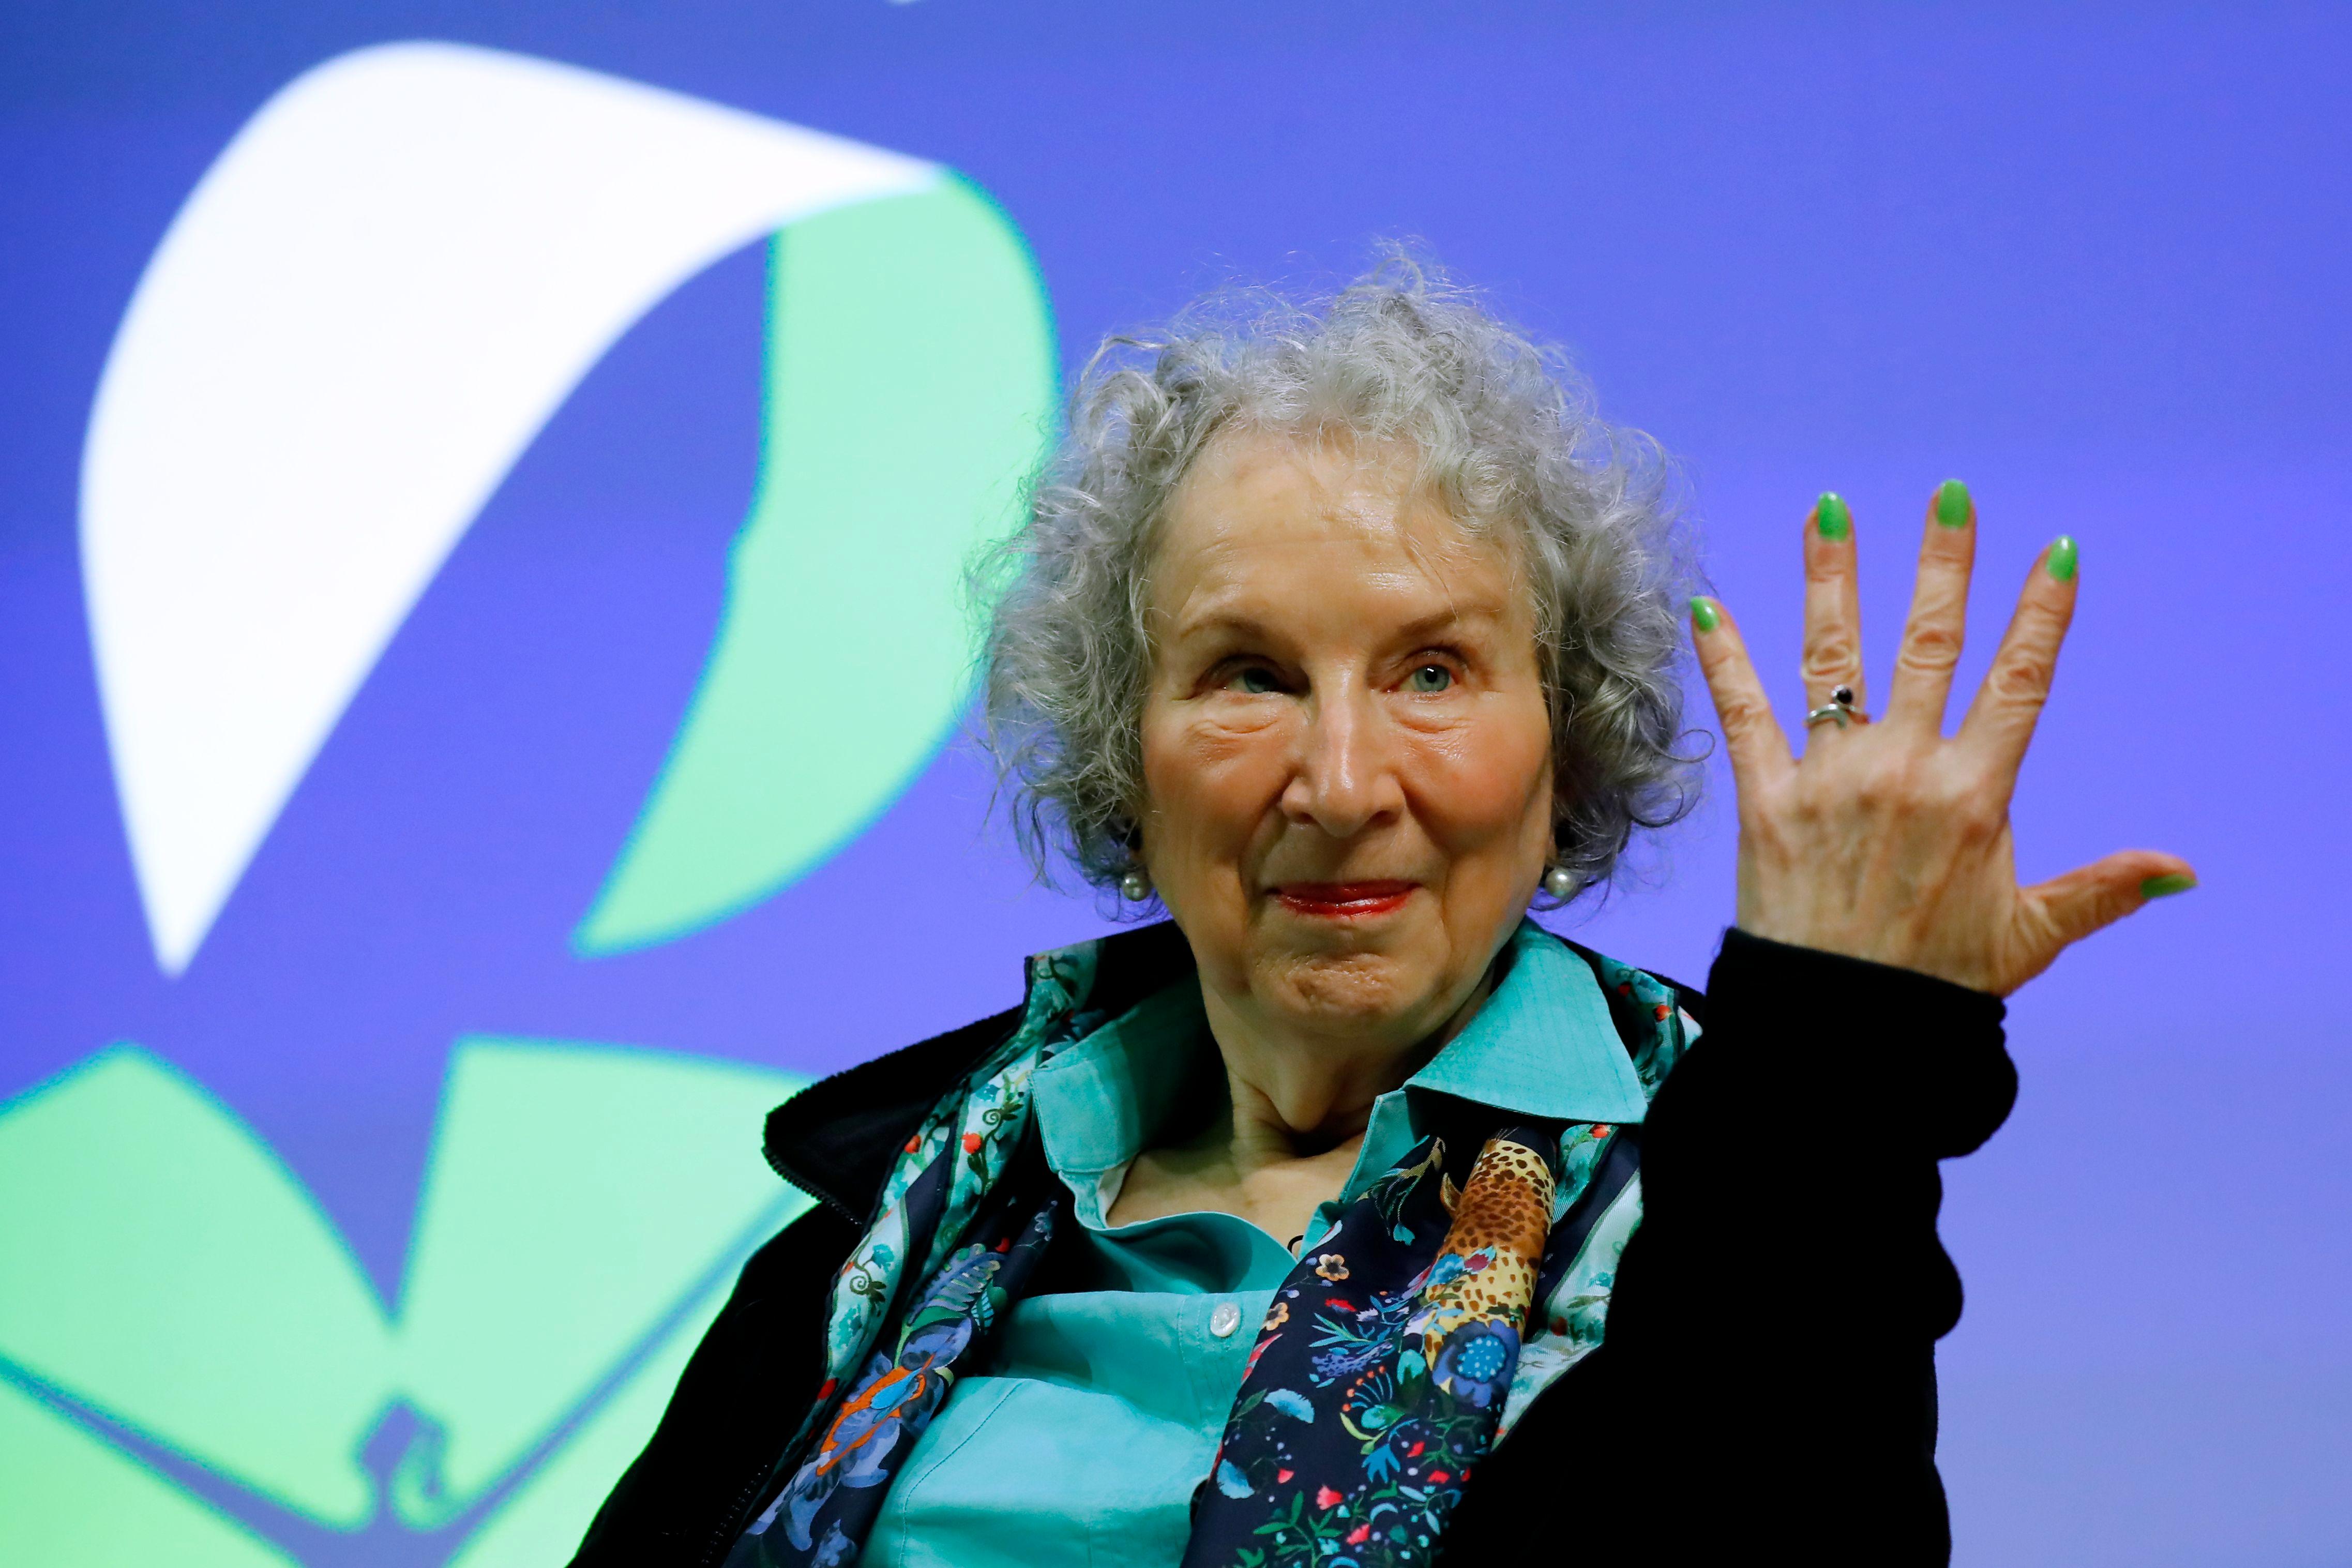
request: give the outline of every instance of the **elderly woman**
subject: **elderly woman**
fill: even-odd
[[[826,1079],[770,1118],[769,1161],[819,1202],[755,1256],[576,1559],[593,1565],[1276,1565],[1507,1560],[1685,1561],[1785,1550],[1815,1560],[1943,1562],[1949,1536],[1935,1464],[1935,1342],[1958,1319],[1959,1283],[1936,1237],[1939,1160],[1972,1151],[2003,1121],[2014,1091],[2000,1001],[2083,936],[2190,879],[2173,857],[2133,851],[2031,888],[2016,883],[2006,809],[2076,595],[2075,544],[2049,546],[1958,735],[1942,733],[1976,536],[1969,492],[1949,481],[1928,505],[1915,603],[1883,714],[1866,714],[1849,510],[1824,494],[1804,524],[1806,744],[1795,756],[1720,604],[1686,603],[1739,795],[1738,903],[1705,995],[1553,936],[1526,918],[1607,879],[1632,832],[1679,816],[1695,781],[1675,678],[1684,633],[1658,463],[1644,440],[1599,425],[1571,374],[1455,289],[1392,268],[1316,310],[1192,313],[1156,342],[1113,344],[1078,387],[1067,437],[993,583],[986,710],[1030,847],[1171,920],[1033,959],[1019,1007]]]

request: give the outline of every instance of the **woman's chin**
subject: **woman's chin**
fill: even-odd
[[[1345,1031],[1377,1039],[1425,1009],[1437,985],[1437,976],[1407,957],[1370,947],[1355,946],[1349,951],[1293,951],[1271,959],[1260,991],[1262,1002],[1275,1011],[1289,1015],[1301,1029],[1314,1033]]]

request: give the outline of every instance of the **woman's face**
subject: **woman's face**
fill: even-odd
[[[1432,1035],[1463,1008],[1537,887],[1551,844],[1550,732],[1528,598],[1502,544],[1473,537],[1410,486],[1411,468],[1394,452],[1235,433],[1213,444],[1171,500],[1150,579],[1154,661],[1142,714],[1143,863],[1197,956],[1212,1008],[1274,1030],[1402,1047]]]

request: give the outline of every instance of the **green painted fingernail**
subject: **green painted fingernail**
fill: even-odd
[[[2071,581],[2075,577],[2078,562],[2077,543],[2069,536],[2060,536],[2051,545],[2046,561],[2046,569],[2051,578],[2062,582]]]
[[[1843,498],[1834,491],[1824,491],[1819,497],[1816,509],[1816,525],[1820,535],[1823,540],[1836,541],[1845,539],[1851,531],[1850,510]]]
[[[1966,526],[1971,519],[1972,508],[1969,489],[1965,483],[1955,478],[1942,482],[1937,489],[1934,501],[1934,512],[1937,521],[1943,527],[1956,529]]]
[[[1691,602],[1691,615],[1696,629],[1702,633],[1712,632],[1720,623],[1720,614],[1715,604],[1706,597],[1694,597]]]
[[[2194,889],[2198,884],[2192,876],[2178,874],[2166,874],[2147,879],[2140,885],[2141,896],[2147,900],[2181,893]]]

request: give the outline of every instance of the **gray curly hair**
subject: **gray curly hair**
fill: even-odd
[[[1101,889],[1134,866],[1134,816],[1142,795],[1139,717],[1152,655],[1147,619],[1150,555],[1166,506],[1213,437],[1233,428],[1398,446],[1416,455],[1418,481],[1473,535],[1503,531],[1532,591],[1553,735],[1556,858],[1584,889],[1610,879],[1634,829],[1673,823],[1696,804],[1699,759],[1683,751],[1680,600],[1688,579],[1668,464],[1649,437],[1600,421],[1589,385],[1560,352],[1538,347],[1434,269],[1399,252],[1335,296],[1300,302],[1260,289],[1223,290],[1193,304],[1159,332],[1107,340],[1073,390],[1066,437],[1031,489],[1025,522],[974,568],[973,587],[986,616],[982,731],[1010,796],[1015,833],[1042,879],[1059,855]]]

